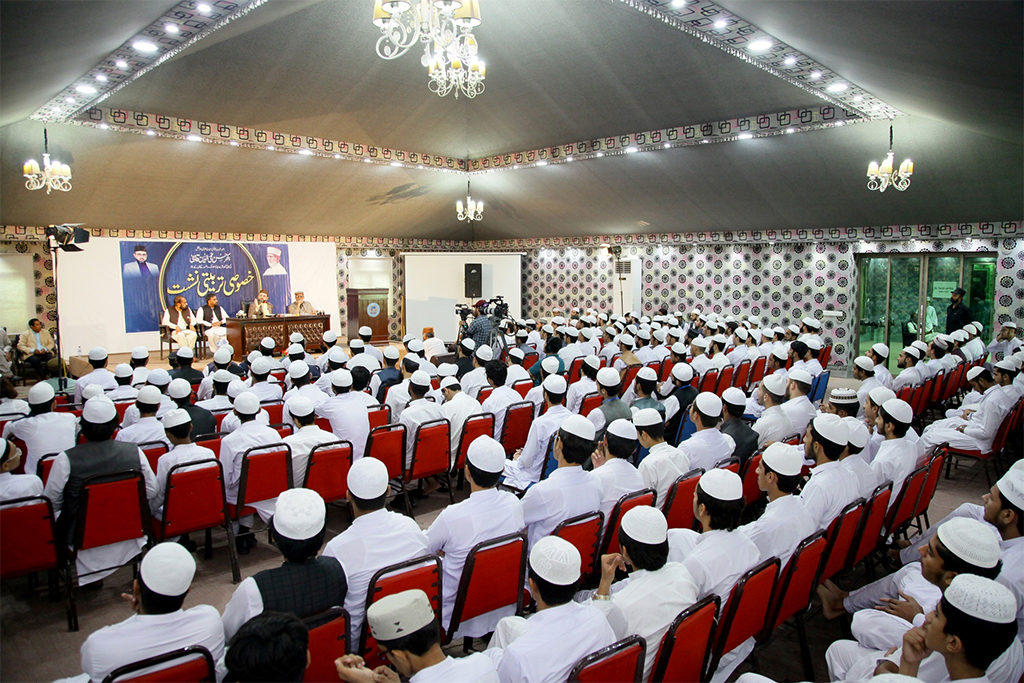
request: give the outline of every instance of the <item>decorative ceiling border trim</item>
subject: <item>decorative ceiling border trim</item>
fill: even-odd
[[[802,108],[779,112],[605,137],[542,148],[501,154],[469,160],[470,173],[492,172],[496,170],[516,170],[531,167],[640,152],[656,151],[708,143],[729,142],[822,129],[863,122],[867,120],[844,109],[825,104],[819,107]]]
[[[268,0],[182,0],[143,30],[125,42],[94,67],[68,85],[29,117],[34,120],[49,121],[64,121],[100,103],[121,89],[223,26],[247,14]],[[133,46],[140,40],[154,45],[156,50],[144,53]],[[95,93],[84,93],[77,90],[79,86],[93,88]],[[208,7],[210,11],[200,11],[200,4]]]
[[[674,7],[674,0],[618,0],[626,5],[720,49],[838,107],[854,110],[871,119],[888,119],[905,115],[900,111],[869,92],[751,23],[721,7],[710,0],[688,0],[680,7]],[[763,40],[770,40],[771,47],[761,52],[752,53],[748,50],[751,44]],[[847,85],[841,92],[830,92],[828,88],[834,85]]]

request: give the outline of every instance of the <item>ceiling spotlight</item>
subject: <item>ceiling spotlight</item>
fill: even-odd
[[[202,13],[210,13],[211,9],[210,5],[203,3],[199,3],[196,7],[197,10]]]
[[[714,27],[718,29],[724,29],[727,25],[727,21],[721,19],[714,22]]]
[[[394,167],[398,167],[402,166],[402,163],[398,161],[393,161],[389,164]]]
[[[66,97],[65,100],[68,103],[73,104],[77,101],[72,97]]]
[[[791,134],[796,132],[796,129],[792,127],[788,128],[787,128],[785,132],[788,134]]]
[[[570,156],[569,156],[565,158],[566,163],[567,162],[571,162],[574,161],[574,157]]]
[[[625,149],[625,153],[630,154],[638,152],[640,150],[635,146],[630,146]]]
[[[852,99],[856,102],[859,102],[863,100],[863,96],[861,95],[857,95]]]
[[[822,75],[820,71],[812,71],[810,75],[811,79],[815,80],[820,79]]]
[[[137,41],[132,44],[132,46],[135,50],[146,53],[150,52],[154,52],[158,49],[156,45],[147,41]]]
[[[98,74],[94,76],[96,80],[102,82],[107,82],[107,79],[108,80],[106,76],[102,74]]]
[[[604,153],[602,152],[598,152],[595,156],[599,158],[604,156]]]
[[[189,141],[200,141],[202,140],[201,136],[193,134],[189,135],[185,138]]]
[[[275,151],[275,147],[273,145],[269,145],[265,148],[269,151]]]
[[[335,154],[334,157],[336,159],[340,159],[342,158],[340,154]]]
[[[845,125],[845,121],[841,120],[835,122],[835,126],[841,126]]]
[[[156,135],[155,131],[151,130],[147,130],[146,133],[147,136],[154,136]]]
[[[848,85],[844,83],[833,83],[827,87],[827,91],[835,93],[845,91],[848,87]]]
[[[128,67],[128,65],[126,61],[122,60],[119,60],[115,62],[115,64],[118,68],[124,69]]]
[[[103,130],[106,130],[110,127],[106,124],[104,123],[100,123],[98,127]]]
[[[365,158],[362,160],[366,163],[372,163],[372,160],[369,158]]]
[[[164,23],[164,30],[169,33],[176,34],[180,31],[177,25],[172,23]]]
[[[423,170],[424,168],[425,167],[421,164],[416,167],[420,170]],[[340,158],[340,155],[335,155],[335,158]]]
[[[669,143],[664,143],[663,148],[667,149],[670,148],[671,148],[671,144]]]
[[[98,91],[94,87],[86,85],[78,85],[75,89],[79,92],[87,94],[94,94]]]
[[[307,149],[299,149],[298,154],[306,156],[310,156],[313,155],[313,152]]]
[[[797,61],[796,57],[790,56],[791,57],[787,57],[784,61],[784,65],[788,66],[792,66],[796,64],[798,62]]]
[[[236,141],[232,140],[228,142],[230,146],[239,146],[239,143]]]
[[[737,136],[737,139],[742,140],[746,140],[754,138],[753,134],[747,133],[742,133]]]
[[[536,166],[540,167],[543,166],[547,166],[548,164],[548,162],[543,160],[541,160],[536,163]]]
[[[772,46],[772,42],[769,40],[758,40],[751,43],[748,47],[749,50],[753,52],[763,52],[769,50]]]
[[[677,9],[682,7],[686,5],[686,0],[673,0],[670,4],[671,8]]]

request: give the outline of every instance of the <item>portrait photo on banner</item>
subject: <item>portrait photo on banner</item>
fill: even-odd
[[[125,328],[126,333],[157,331],[165,309],[172,306],[176,296],[184,296],[192,312],[205,305],[210,295],[217,295],[219,305],[232,317],[242,310],[243,302],[255,301],[260,290],[265,289],[275,314],[284,313],[292,298],[288,244],[275,243],[207,242],[172,242],[139,239],[120,241]]]

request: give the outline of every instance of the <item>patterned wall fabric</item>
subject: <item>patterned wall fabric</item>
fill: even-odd
[[[31,254],[33,259],[35,308],[35,316],[44,321],[47,329],[52,335],[56,335],[56,296],[54,292],[53,267],[50,255],[43,242],[0,242],[0,253],[16,253]],[[2,321],[11,333],[17,333],[27,329],[27,321]]]
[[[1018,325],[1024,324],[1024,240],[1018,239],[1003,239],[999,241],[996,283],[996,301],[995,312],[998,322],[1016,321]]]

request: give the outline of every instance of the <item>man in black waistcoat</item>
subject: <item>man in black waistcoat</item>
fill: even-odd
[[[672,387],[665,399],[666,409],[669,405],[669,398],[674,397],[676,404],[676,409],[666,421],[665,431],[666,439],[671,445],[677,445],[676,438],[680,424],[687,413],[691,404],[698,394],[697,388],[693,387],[691,383],[694,376],[694,372],[691,366],[684,361],[674,363],[668,384]],[[673,349],[673,354],[677,353]]]
[[[224,610],[223,619],[225,635],[229,640],[245,622],[265,611],[293,613],[301,619],[313,615],[335,606],[343,606],[347,591],[347,581],[340,563],[333,557],[317,555],[324,542],[326,509],[323,499],[314,490],[298,488],[287,490],[278,496],[270,526],[277,546],[286,559],[280,567],[262,571],[242,581]]]
[[[746,465],[747,461],[757,449],[759,436],[742,417],[744,413],[747,397],[740,388],[730,387],[723,392],[723,421],[720,427],[721,432],[732,437],[736,445],[733,455],[739,458],[741,471]]]
[[[200,383],[204,377],[202,372],[192,367],[194,360],[194,353],[192,348],[179,348],[175,354],[178,362],[178,368],[170,372],[172,379],[177,378],[181,378],[186,380],[191,384]]]

